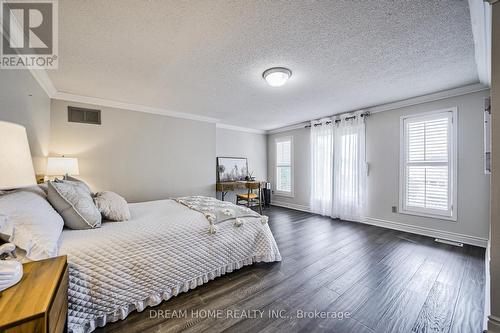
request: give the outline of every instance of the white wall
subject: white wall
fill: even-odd
[[[267,180],[267,155],[266,151],[267,139],[265,134],[260,134],[238,131],[222,128],[216,128],[216,157],[246,157],[248,160],[248,165],[249,171],[253,173],[257,180]],[[224,200],[235,202],[235,194],[230,191]],[[218,194],[218,198],[220,199],[220,194]],[[243,191],[237,191],[241,193]]]
[[[50,154],[73,156],[79,157],[80,177],[88,182],[95,191],[109,190],[122,194],[129,202],[145,201],[185,195],[214,195],[215,185],[215,161],[216,131],[215,124],[132,111],[68,102],[53,99],[51,114],[51,133]],[[101,109],[102,126],[67,122],[67,105]]]
[[[50,99],[27,70],[0,70],[0,120],[21,124],[26,127],[31,151],[33,158],[36,173],[44,173],[45,169],[45,160],[44,156],[48,155],[50,136]]]
[[[443,231],[445,236],[452,236],[459,240],[463,234],[470,241],[483,244],[488,237],[489,221],[489,176],[484,174],[483,165],[483,98],[489,94],[484,91],[373,114],[366,120],[366,138],[367,160],[370,166],[370,173],[368,178],[367,209],[368,222],[383,224],[389,227],[399,228],[406,225],[420,232],[431,231]],[[391,212],[392,206],[398,206],[399,183],[399,144],[400,116],[402,115],[435,110],[458,106],[458,221],[454,222],[443,220],[414,216]],[[268,136],[268,173],[270,179],[274,179],[275,157],[275,138],[282,136],[294,136],[294,168],[295,196],[290,198],[273,195],[273,202],[294,208],[309,209],[310,181],[310,130],[301,128]]]

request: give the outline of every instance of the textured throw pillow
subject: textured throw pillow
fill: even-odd
[[[131,216],[129,208],[127,203],[125,199],[119,195],[113,192],[109,191],[105,191],[96,194],[94,198],[95,205],[102,215],[106,220],[115,221],[122,221],[129,220]]]
[[[17,191],[7,192],[0,196],[0,232],[3,240],[14,243],[18,247],[26,251],[26,257],[31,260],[40,260],[58,255],[58,243],[64,224],[62,219],[42,195],[31,190],[15,190]]]
[[[87,191],[90,195],[93,195],[93,193],[91,189],[90,188],[87,183],[82,180],[71,176],[67,176],[65,180],[63,181],[68,181],[77,182],[81,184],[82,184]]]
[[[79,182],[69,181],[58,181],[54,182],[50,181],[48,184],[48,190],[47,199],[59,213],[63,217],[65,226],[72,229],[89,229],[101,227],[101,215],[100,213],[94,204],[92,197],[88,192],[88,190],[85,185]]]

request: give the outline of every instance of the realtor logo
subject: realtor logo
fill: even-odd
[[[57,69],[58,65],[58,39],[57,0],[45,0],[41,1],[33,0],[1,0],[2,39],[0,63],[0,67],[6,69],[24,69],[28,68],[39,69]]]

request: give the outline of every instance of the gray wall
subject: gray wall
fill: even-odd
[[[184,195],[196,194],[213,196],[215,187],[215,153],[216,131],[215,124],[132,111],[103,107],[98,107],[101,111],[102,126],[67,122],[67,105],[96,108],[96,106],[57,100],[52,100],[51,121],[51,136],[50,153],[57,156],[62,154],[78,157],[81,177],[96,191],[109,190],[119,193],[131,202],[152,200]]]
[[[492,189],[490,253],[490,261],[489,265],[490,271],[490,295],[488,295],[491,301],[490,312],[486,309],[486,315],[491,315],[488,324],[489,332],[497,333],[500,332],[500,234],[500,4],[496,3],[493,7],[493,11],[492,50],[492,131]]]
[[[276,138],[293,136],[293,169],[294,197],[280,196],[273,194],[272,201],[281,205],[285,205],[291,208],[308,210],[310,198],[311,182],[310,138],[310,130],[306,128],[301,128],[295,130],[274,134],[268,136],[268,177],[272,183],[273,191],[275,188],[275,180],[276,150],[275,142]]]
[[[374,114],[366,121],[366,142],[367,158],[370,168],[368,180],[367,207],[368,217],[438,230],[442,230],[487,239],[489,231],[489,186],[490,176],[484,174],[483,154],[484,150],[483,123],[484,98],[489,95],[488,91],[475,93]],[[400,117],[404,115],[448,108],[458,106],[458,186],[457,218],[456,222],[395,213],[391,212],[391,206],[398,206],[399,182]]]
[[[44,173],[45,169],[45,160],[44,156],[48,155],[50,136],[50,99],[32,76],[27,70],[0,70],[0,120],[21,124],[26,127],[31,151],[33,158],[36,173]]]
[[[248,160],[249,171],[253,173],[257,180],[267,180],[267,158],[266,153],[267,139],[265,134],[260,134],[237,131],[221,128],[217,128],[216,133],[216,156],[221,157],[246,157]],[[225,200],[235,202],[235,193],[228,193]],[[217,195],[220,199],[220,194]],[[237,191],[241,193],[242,191]]]
[[[489,176],[484,174],[483,165],[483,99],[489,92],[480,92],[373,114],[368,119],[366,125],[366,138],[367,160],[370,166],[370,172],[368,177],[367,214],[369,218],[467,235],[487,239],[489,231]],[[401,115],[435,110],[458,106],[458,222],[400,214],[391,212],[391,206],[398,206],[399,183],[399,135]],[[310,144],[309,129],[297,129],[268,136],[268,174],[272,180],[274,176],[275,156],[274,141],[276,137],[293,135],[294,139],[294,164],[295,198],[273,196],[273,201],[295,208],[309,208],[310,183]]]

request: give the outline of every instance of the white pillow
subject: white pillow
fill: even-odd
[[[94,202],[97,208],[105,219],[112,221],[122,221],[129,220],[131,216],[129,208],[127,203],[125,199],[119,195],[113,192],[109,191],[105,191],[96,194],[94,198]]]
[[[0,196],[0,210],[3,214],[0,218],[0,232],[8,241],[13,243],[18,247],[26,251],[26,257],[31,260],[39,260],[57,256],[58,252],[58,243],[63,227],[64,223],[61,217],[52,207],[42,195],[28,191],[16,191]]]

